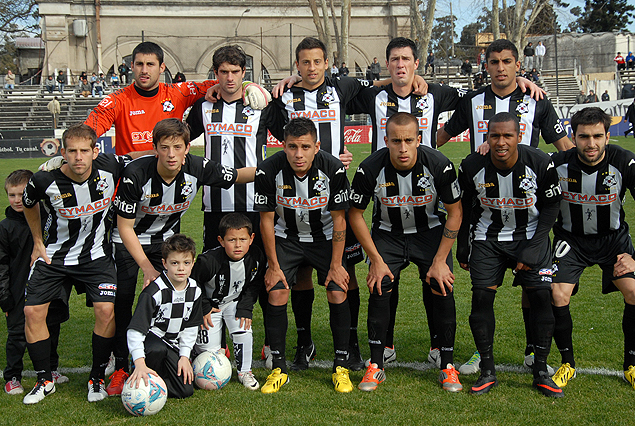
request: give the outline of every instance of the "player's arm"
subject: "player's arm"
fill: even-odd
[[[83,123],[94,129],[98,137],[102,135],[111,128],[115,122],[116,114],[115,107],[117,104],[116,99],[114,94],[110,94],[103,99],[95,108],[93,108],[89,115]]]
[[[260,226],[261,236],[267,257],[268,265],[264,280],[266,289],[269,292],[278,282],[282,282],[287,290],[289,288],[285,276],[280,267],[277,256],[275,244],[275,234],[274,225],[275,211],[270,211],[268,212],[260,212]]]
[[[462,218],[461,223],[457,237],[457,243],[456,258],[461,268],[465,270],[469,271],[470,241],[469,242],[472,208],[476,193],[472,182],[463,170],[463,165],[460,166],[458,180],[463,193],[461,198],[462,214]]]
[[[633,256],[627,253],[623,253],[617,256],[617,261],[614,265],[613,277],[620,277],[626,274],[635,272],[635,259],[633,259]]]
[[[10,289],[11,282],[9,272],[9,267],[10,261],[8,231],[4,226],[0,230],[0,307],[4,312],[8,312],[9,310],[13,309],[14,305],[13,298]]]
[[[186,328],[179,334],[179,359],[177,365],[177,375],[183,377],[183,383],[186,384],[192,383],[193,377],[193,372],[190,360],[191,351],[196,341],[198,330],[198,325],[194,325]],[[200,306],[199,308],[199,314],[200,312]]]
[[[437,148],[438,148],[446,143],[453,137],[458,135],[465,130],[469,128],[468,118],[469,116],[468,110],[471,106],[471,101],[465,96],[460,99],[460,100],[455,111],[450,119],[437,131]]]
[[[237,170],[237,177],[235,183],[243,184],[253,182],[255,177],[256,167],[246,167],[238,169]]]
[[[458,235],[462,219],[462,206],[460,201],[450,204],[444,204],[447,212],[447,219],[443,231],[442,238],[430,268],[426,276],[426,282],[430,283],[430,279],[434,279],[438,282],[442,294],[446,296],[446,290],[453,291],[454,276],[447,264],[446,260]]]
[[[574,147],[574,145],[570,139],[566,136],[561,138],[554,142],[553,143],[554,147],[555,147],[560,151],[565,151],[570,149]]]
[[[546,94],[546,92],[533,82],[523,77],[516,77],[516,81],[519,87],[523,93],[530,92],[530,96],[537,101],[543,99]]]
[[[152,316],[156,306],[153,297],[147,291],[141,293],[138,298],[137,305],[126,335],[127,339],[127,343],[135,368],[130,378],[138,389],[139,384],[139,380],[143,380],[147,387],[148,384],[148,374],[154,374],[158,376],[158,374],[147,366],[145,362],[145,348],[144,344],[146,336],[149,330]]]
[[[33,247],[30,265],[32,266],[35,261],[40,258],[50,265],[51,261],[46,252],[46,248],[43,241],[39,203],[37,203],[31,207],[24,205],[23,211],[31,232],[33,239]]]
[[[332,250],[332,256],[328,273],[326,278],[325,285],[326,287],[331,280],[346,292],[348,289],[349,275],[342,263],[345,248],[346,234],[346,229],[345,210],[335,210],[330,212],[332,217],[333,223]]]
[[[119,230],[120,236],[126,248],[143,272],[144,276],[144,288],[154,280],[159,277],[160,272],[156,270],[147,257],[139,240],[134,230],[134,225],[135,219],[127,219],[118,214],[117,221],[117,226]]]

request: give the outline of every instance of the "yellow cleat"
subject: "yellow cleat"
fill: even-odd
[[[281,387],[289,381],[287,373],[282,373],[280,368],[275,368],[269,376],[267,377],[266,382],[261,389],[261,393],[269,394],[277,392]]]
[[[635,389],[635,365],[630,365],[627,370],[624,371],[624,380],[630,383],[633,388]]]
[[[571,367],[570,363],[566,363],[561,365],[561,366],[551,378],[558,387],[563,388],[567,385],[568,381],[576,377],[576,372],[575,368]]]
[[[332,374],[332,380],[334,387],[337,392],[343,393],[347,393],[353,391],[353,386],[350,380],[349,375],[349,370],[343,367],[339,366],[336,369],[335,373]]]

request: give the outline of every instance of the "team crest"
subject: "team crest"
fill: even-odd
[[[242,111],[242,114],[246,116],[253,116],[255,113],[253,109],[249,106],[245,106]]]
[[[181,196],[182,195],[186,197],[193,193],[193,187],[192,183],[188,181],[189,182],[184,182],[183,185],[181,192]]]
[[[325,93],[322,98],[322,102],[327,103],[334,102],[335,100],[335,98],[329,93]]]
[[[424,110],[428,109],[429,107],[428,101],[427,98],[420,98],[417,102],[417,106],[416,104],[417,109]]]
[[[100,178],[97,182],[96,187],[97,190],[101,192],[104,192],[109,186],[107,182],[104,178]]]
[[[607,175],[604,180],[603,183],[606,187],[610,188],[616,185],[617,185],[617,180],[615,176],[616,175],[611,174],[609,175]]]
[[[419,180],[418,179],[417,186],[424,190],[430,187],[431,185],[429,178],[427,176],[422,176]]]
[[[174,105],[170,102],[172,101],[168,99],[168,100],[163,101],[162,104],[163,112],[170,112],[174,110],[175,109]]]
[[[526,177],[519,183],[519,188],[526,192],[529,192],[536,189],[537,188],[535,180],[533,177]]]
[[[323,180],[319,180],[315,182],[313,189],[316,191],[321,193],[327,189],[325,182]]]
[[[519,103],[515,111],[522,115],[523,114],[527,114],[529,111],[529,107],[527,103],[523,102]]]

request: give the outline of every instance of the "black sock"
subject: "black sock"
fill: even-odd
[[[531,307],[522,307],[522,312],[525,329],[526,342],[525,355],[526,356],[534,352],[533,331],[531,317]]]
[[[335,358],[334,359],[333,372],[337,366],[348,368],[347,363],[350,327],[350,311],[348,299],[345,300],[345,301],[339,304],[334,304],[329,302],[330,320],[330,327],[332,332],[333,338]]]
[[[441,369],[445,369],[448,364],[453,364],[453,355],[456,327],[456,313],[454,296],[452,292],[448,292],[446,296],[437,295],[433,294],[433,314],[435,318],[435,323],[437,327],[440,354],[441,358]]]
[[[263,328],[265,331],[265,338],[264,345],[269,347],[269,341],[267,335],[267,320],[266,309],[268,305],[268,294],[265,287],[261,285],[261,290],[258,296],[258,300],[262,311],[263,321]]]
[[[114,337],[106,338],[98,335],[93,332],[92,337],[92,348],[93,362],[90,375],[90,379],[105,379],[105,369],[109,361],[110,354],[114,343]]]
[[[358,346],[358,336],[357,332],[358,326],[358,321],[360,305],[360,292],[359,288],[353,290],[349,289],[347,293],[347,298],[349,306],[350,316],[350,327],[349,346]]]
[[[434,308],[433,295],[430,285],[423,281],[422,286],[422,297],[426,313],[428,324],[430,339],[430,348],[439,348],[440,344],[438,338],[437,331],[435,325],[435,316],[433,313]]]
[[[273,368],[281,368],[282,372],[286,373],[287,371],[285,359],[285,344],[288,325],[287,310],[287,304],[280,306],[275,306],[268,303],[267,310],[267,328],[267,336],[268,336],[273,359]]]
[[[292,308],[296,323],[297,337],[297,346],[306,346],[310,345],[312,340],[311,335],[311,326],[312,310],[314,298],[314,289],[299,291],[291,289],[291,294]]]
[[[572,318],[571,318],[569,305],[560,307],[552,306],[555,321],[554,334],[554,339],[561,355],[561,364],[569,363],[575,369],[575,363],[572,336]]]
[[[496,292],[495,290],[483,289],[473,287],[472,292],[471,313],[469,317],[469,321],[474,340],[481,357],[480,367],[482,372],[489,371],[495,375],[495,367],[493,355],[493,339],[495,328],[495,319],[493,306]]]
[[[547,372],[547,359],[550,350],[555,321],[551,303],[551,289],[533,289],[526,292],[531,305],[531,313],[533,334],[534,358],[533,372],[534,377],[538,377],[540,372]]]
[[[389,317],[388,319],[386,335],[384,342],[384,346],[394,348],[394,334],[396,314],[399,298],[399,277],[396,277],[393,283],[392,291],[390,293]],[[383,351],[382,353],[382,360],[383,358]]]
[[[368,330],[368,334],[371,356],[371,362],[376,363],[380,369],[383,369],[383,355],[384,351],[387,326],[390,318],[391,292],[387,293],[384,292],[381,296],[375,293],[371,294],[369,298],[367,326]]]
[[[59,344],[60,324],[58,323],[56,324],[47,324],[49,332],[50,344],[50,367],[51,371],[57,371],[59,367],[59,356],[57,352],[58,344]]]
[[[44,380],[53,381],[50,366],[50,360],[51,342],[49,338],[32,343],[27,343],[27,347],[34,369],[36,372],[38,381],[44,379]]]
[[[116,328],[115,333],[113,351],[115,359],[115,370],[123,369],[126,373],[129,370],[127,338],[127,328],[132,317],[132,312],[134,300],[134,292],[130,295],[122,295],[120,298],[118,291],[116,302],[114,307]]]
[[[624,370],[627,370],[631,365],[635,365],[635,305],[632,305],[625,303],[622,325],[624,336]]]

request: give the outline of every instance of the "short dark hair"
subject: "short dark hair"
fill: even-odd
[[[10,186],[18,186],[23,184],[26,185],[33,174],[33,172],[29,170],[24,169],[20,169],[12,172],[8,175],[5,181],[4,186],[5,191],[8,192],[7,188]]]
[[[300,137],[309,134],[311,135],[314,143],[317,142],[317,130],[315,125],[312,120],[305,117],[298,117],[291,120],[285,125],[284,130],[284,140],[287,141],[289,137]]]
[[[390,53],[393,49],[398,48],[410,47],[412,51],[413,55],[416,61],[418,58],[418,49],[416,44],[413,40],[403,37],[396,37],[391,40],[388,44],[386,48],[386,60],[389,61]]]
[[[175,234],[170,237],[162,244],[162,248],[161,250],[163,259],[167,259],[170,254],[175,252],[180,253],[191,253],[193,260],[196,256],[196,248],[194,240],[188,237],[183,234]]]
[[[95,148],[97,139],[97,136],[94,129],[87,125],[83,123],[78,123],[70,127],[63,133],[62,138],[62,147],[66,149],[66,143],[68,139],[72,138],[76,138],[91,139],[91,148]]]
[[[413,115],[409,113],[405,112],[398,112],[389,117],[386,123],[385,130],[386,128],[386,134],[388,133],[388,129],[391,124],[403,126],[410,124],[414,124],[417,129],[417,133],[418,135],[419,124],[418,119]]]
[[[605,129],[605,132],[608,132],[611,124],[611,117],[600,108],[598,107],[586,107],[576,112],[571,119],[571,125],[574,137],[579,125],[591,125],[599,123],[602,123]]]
[[[239,213],[229,213],[221,218],[219,225],[219,234],[222,239],[228,230],[233,229],[237,230],[245,228],[250,236],[253,232],[253,225],[249,218],[243,214]]]
[[[318,48],[323,51],[324,60],[326,61],[328,57],[327,54],[327,50],[325,44],[320,40],[316,38],[312,37],[305,37],[297,46],[295,52],[296,62],[299,62],[299,55],[300,51],[305,50],[309,50]]]
[[[520,123],[518,118],[516,115],[509,112],[501,112],[496,114],[489,120],[488,125],[488,129],[494,123],[513,122],[514,124],[515,130],[517,134],[520,134]]]
[[[143,42],[137,45],[134,49],[132,53],[132,63],[134,64],[135,59],[137,54],[153,54],[157,56],[160,66],[164,61],[164,53],[162,48],[157,44],[149,41],[147,42]]]
[[[232,45],[228,46],[224,46],[220,48],[215,51],[212,58],[214,71],[217,72],[220,66],[225,62],[239,67],[244,70],[246,66],[246,56],[244,52],[240,46],[236,45]]]
[[[518,55],[518,50],[514,44],[510,41],[506,39],[498,39],[491,43],[487,48],[485,53],[486,57],[486,61],[489,59],[490,53],[494,52],[499,53],[505,50],[510,50],[512,53],[516,61],[518,61],[519,53]]]
[[[181,137],[187,146],[190,142],[190,131],[188,125],[182,121],[176,118],[167,118],[157,122],[154,128],[152,136],[153,140],[153,144],[155,148],[162,139],[168,137]]]

